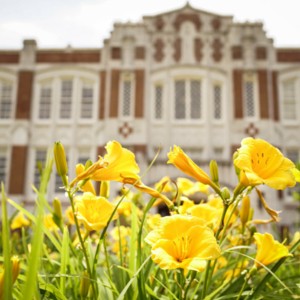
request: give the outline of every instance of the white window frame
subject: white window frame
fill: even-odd
[[[211,100],[212,106],[212,119],[214,123],[223,123],[225,116],[225,85],[223,82],[219,81],[215,81],[213,80],[211,84],[211,96],[212,102]],[[220,89],[220,118],[216,118],[216,108],[215,89],[217,87],[221,88]]]
[[[59,106],[58,113],[59,119],[63,120],[67,120],[72,119],[72,118],[74,114],[74,107],[75,99],[74,94],[76,86],[75,87],[74,77],[69,76],[71,77],[62,77],[60,81],[59,96]],[[70,95],[65,96],[63,92],[64,92],[64,83],[70,83],[71,87],[69,90],[70,90]],[[62,112],[65,111],[62,109],[64,104],[66,104],[70,106],[70,111],[68,116],[66,117],[64,117]]]
[[[91,124],[95,122],[98,115],[98,105],[99,85],[100,85],[98,73],[94,70],[83,70],[76,68],[71,68],[65,69],[63,68],[58,70],[49,69],[37,72],[35,80],[34,99],[34,122],[42,124],[50,124],[54,122],[60,124],[83,123]],[[39,118],[39,108],[41,87],[47,82],[51,82],[52,92],[51,99],[52,97],[51,113],[49,119],[45,119]],[[61,98],[61,89],[63,80],[72,80],[72,91],[71,114],[69,118],[60,118]],[[93,95],[92,114],[91,118],[81,118],[82,96],[82,89],[86,81],[90,83],[93,89]]]
[[[281,88],[280,94],[281,114],[281,118],[283,123],[288,124],[298,124],[300,121],[300,108],[300,93],[298,85],[300,84],[300,75],[299,78],[295,77],[291,77],[284,80],[282,82],[280,86]],[[285,102],[286,104],[285,97],[285,85],[288,84],[293,84],[294,90],[294,106],[295,118],[292,119],[285,116],[285,107],[286,109]]]
[[[173,122],[178,123],[196,123],[203,122],[204,118],[204,111],[205,109],[204,104],[203,97],[205,90],[204,86],[205,84],[203,78],[204,77],[196,76],[177,76],[179,77],[174,77],[172,81],[172,93],[173,97],[170,98],[173,99],[172,118]],[[176,94],[175,90],[176,88],[175,86],[177,81],[183,81],[185,86],[185,103],[186,105],[185,118],[176,118]],[[200,117],[198,118],[191,118],[191,101],[192,103],[191,94],[191,82],[193,81],[199,81],[200,83]]]
[[[15,117],[16,102],[17,84],[17,77],[16,75],[9,72],[1,71],[0,69],[0,105],[2,101],[2,86],[7,83],[9,83],[10,84],[12,88],[11,95],[11,100],[10,105],[11,109],[10,112],[10,116],[7,118],[0,118],[0,122],[2,123],[6,123],[9,122],[9,123],[13,122],[13,121]]]
[[[39,88],[38,91],[38,112],[37,110],[38,118],[41,120],[47,120],[51,119],[52,115],[53,97],[53,82],[50,80],[41,83]],[[46,88],[50,89],[50,95],[49,112],[49,116],[46,118],[42,118],[41,115],[42,109],[41,111],[42,99],[42,92],[44,88]]]
[[[80,120],[84,120],[88,121],[89,120],[94,119],[95,115],[95,110],[94,108],[96,99],[95,98],[96,89],[95,84],[93,81],[88,80],[84,78],[81,78],[80,83],[79,99],[80,103],[79,108],[80,106],[79,113]],[[82,114],[83,109],[85,104],[87,104],[83,102],[84,98],[83,96],[84,90],[85,88],[91,89],[92,92],[91,103],[89,103],[90,107],[91,106],[89,111],[90,115],[89,117],[84,117]]]
[[[161,123],[164,121],[165,117],[165,90],[166,88],[164,82],[160,81],[158,82],[154,82],[152,85],[152,101],[151,110],[152,120],[156,123]],[[157,97],[156,99],[157,93],[156,95],[157,88],[161,88],[161,105],[161,114],[160,118],[157,118],[156,113]]]
[[[8,152],[8,147],[2,147],[1,145],[0,150],[0,158],[4,158],[5,162],[4,169],[4,180],[0,178],[0,185],[2,180],[6,189],[8,189],[9,179],[9,170],[10,156]]]
[[[248,72],[244,74],[242,83],[243,85],[242,89],[243,93],[243,113],[244,119],[251,120],[257,120],[259,117],[259,103],[258,98],[259,100],[258,93],[258,84],[257,75],[253,72]],[[246,100],[245,95],[246,91],[245,89],[245,85],[247,82],[251,82],[253,85],[253,108],[254,112],[253,116],[248,115],[247,113]]]
[[[121,74],[121,77],[119,89],[120,92],[119,97],[119,104],[120,102],[119,109],[119,117],[123,120],[132,120],[134,115],[135,94],[135,77],[133,72],[125,72]],[[130,82],[130,97],[129,102],[130,100],[129,107],[129,111],[128,115],[124,115],[124,86],[125,82]]]

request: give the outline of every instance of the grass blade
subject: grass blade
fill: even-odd
[[[1,183],[2,208],[2,240],[3,244],[4,266],[4,299],[12,299],[12,275],[11,260],[10,239],[10,231],[7,213],[7,200],[6,195],[4,189],[4,185],[5,184]]]

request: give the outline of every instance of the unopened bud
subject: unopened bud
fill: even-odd
[[[243,226],[248,222],[250,215],[250,200],[249,196],[244,196],[246,197],[243,197],[241,206],[240,211],[240,219]]]
[[[218,166],[216,161],[215,160],[211,160],[210,163],[209,168],[210,166],[210,174],[212,181],[218,185],[219,183],[219,179]]]
[[[223,199],[226,200],[230,198],[230,192],[228,188],[227,187],[223,187],[221,191]]]
[[[54,147],[54,155],[56,166],[57,172],[60,176],[62,179],[64,186],[67,186],[67,176],[68,170],[66,157],[64,148],[61,142],[55,142]]]
[[[90,280],[89,275],[87,271],[84,271],[81,278],[80,283],[80,293],[81,297],[87,297],[88,295],[90,284]]]
[[[62,211],[61,202],[56,196],[53,201],[53,207],[55,215],[59,217],[60,218],[62,218]]]
[[[12,263],[12,282],[14,283],[16,280],[20,272],[20,261],[18,257],[17,256],[13,256],[11,259]]]
[[[100,196],[105,197],[107,199],[109,198],[110,192],[110,183],[107,181],[101,181],[100,188]]]
[[[56,224],[56,225],[60,227],[62,223],[62,209],[60,200],[58,198],[54,198],[53,203],[53,219]]]

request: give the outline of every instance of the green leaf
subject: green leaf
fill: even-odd
[[[2,240],[3,244],[4,266],[4,299],[8,299],[6,300],[12,299],[12,276],[11,259],[10,238],[10,231],[8,218],[7,213],[7,198],[4,189],[4,185],[5,184],[1,183],[2,208]]]

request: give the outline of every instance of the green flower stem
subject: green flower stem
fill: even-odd
[[[76,230],[84,256],[86,261],[87,271],[88,272],[91,279],[91,283],[94,297],[95,295],[97,299],[98,290],[97,288],[97,284],[95,285],[96,280],[95,282],[93,279],[93,274],[89,261],[87,252],[84,244],[84,240],[83,240],[81,235],[79,223],[76,215],[74,203],[74,199],[73,195],[75,194],[76,190],[72,193],[71,192],[68,188],[67,191],[67,193],[70,200],[71,205],[75,223]]]
[[[189,282],[185,289],[185,298],[183,299],[186,299],[187,295],[192,283],[193,283],[194,280],[197,274],[197,272],[195,271],[190,271]]]
[[[244,282],[241,288],[237,298],[236,300],[240,300],[241,297],[243,292],[244,291],[248,281],[250,277],[252,271],[250,269],[249,273],[247,272],[244,276]]]
[[[102,231],[102,232],[99,239],[96,249],[93,261],[93,275],[96,276],[96,267],[98,260],[100,249],[101,245],[108,228],[111,221],[112,221],[113,217],[115,214],[117,210],[117,209],[123,200],[126,195],[126,193],[120,200],[115,207],[109,219],[108,220],[107,224]]]
[[[103,242],[103,244],[105,256],[105,260],[107,268],[108,275],[110,279],[112,279],[112,275],[110,269],[109,255],[107,250],[106,241],[104,237]]]

